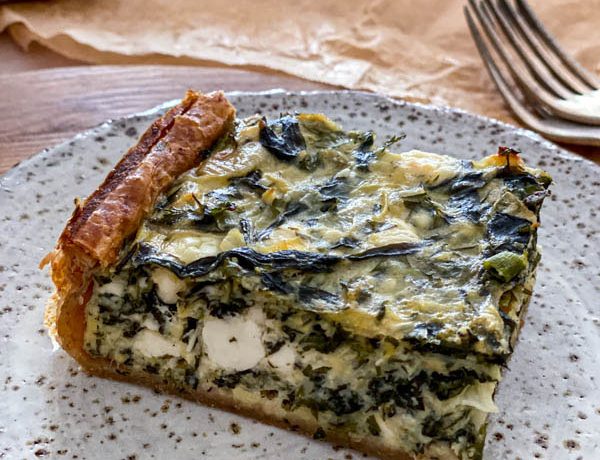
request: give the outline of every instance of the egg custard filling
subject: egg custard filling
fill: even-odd
[[[314,438],[327,438],[341,432],[353,439],[376,439],[380,446],[403,450],[416,457],[442,446],[461,459],[481,458],[487,414],[497,410],[492,397],[510,354],[532,289],[539,256],[536,244],[539,211],[551,179],[545,172],[526,167],[515,150],[506,148],[477,162],[417,151],[393,153],[394,137],[377,146],[372,132],[347,132],[321,114],[297,114],[268,121],[258,116],[236,121],[234,130],[220,141],[200,166],[183,174],[158,201],[114,268],[97,276],[86,310],[85,350],[93,356],[105,357],[120,365],[120,371],[156,374],[167,385],[185,390],[219,391],[242,403],[251,403],[276,419],[315,427]]]

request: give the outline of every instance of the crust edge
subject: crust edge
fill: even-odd
[[[134,146],[129,149],[96,190],[82,203],[76,202],[76,207],[59,237],[55,249],[43,258],[39,266],[51,265],[50,273],[56,288],[45,308],[44,323],[53,342],[59,344],[84,367],[93,369],[93,359],[83,350],[83,336],[85,328],[85,305],[91,293],[90,278],[97,269],[109,266],[116,261],[122,245],[135,231],[161,192],[179,175],[202,161],[203,153],[228,131],[235,117],[235,109],[221,92],[204,94],[189,90],[182,101],[153,122]]]

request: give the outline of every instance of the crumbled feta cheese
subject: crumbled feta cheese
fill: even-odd
[[[134,350],[147,357],[177,356],[181,356],[181,348],[182,344],[168,339],[157,332],[146,329],[144,329],[135,336],[133,346]]]
[[[275,368],[282,373],[288,373],[292,371],[296,358],[296,352],[292,346],[288,344],[282,346],[279,350],[268,357],[267,359],[270,365]]]
[[[164,302],[168,304],[175,304],[177,301],[177,293],[185,288],[185,282],[179,278],[169,270],[162,268],[156,268],[152,273],[152,280],[156,285],[159,298]]]
[[[265,357],[265,350],[261,339],[263,331],[261,313],[260,309],[252,308],[242,316],[226,317],[222,319],[209,317],[205,320],[202,335],[204,346],[208,359],[217,366],[226,370],[241,371],[252,368]]]
[[[125,281],[117,278],[108,283],[102,285],[97,288],[97,292],[100,294],[111,294],[119,297],[123,296],[125,291],[126,285]]]

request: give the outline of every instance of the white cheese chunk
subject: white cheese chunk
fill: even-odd
[[[253,308],[241,316],[226,317],[222,319],[210,317],[205,320],[202,335],[204,346],[208,359],[215,365],[228,371],[242,371],[255,367],[265,356],[265,350],[261,340],[263,331],[260,314],[251,310],[257,310]]]
[[[181,343],[170,340],[157,332],[146,329],[144,329],[135,336],[133,346],[134,350],[147,357],[177,356],[177,357],[181,356]]]
[[[294,365],[296,358],[296,351],[291,345],[287,344],[282,346],[279,350],[271,355],[267,358],[268,362],[273,368],[277,369],[280,373],[287,374],[293,371]]]
[[[122,297],[125,291],[126,285],[125,281],[117,278],[108,283],[102,285],[97,288],[97,292],[100,294],[111,294],[120,297]]]
[[[185,282],[168,270],[163,268],[156,268],[152,273],[152,279],[157,287],[157,294],[162,301],[168,304],[173,304],[177,303],[177,293],[185,288]]]

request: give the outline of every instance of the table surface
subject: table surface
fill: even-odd
[[[92,66],[66,58],[33,43],[27,53],[19,49],[11,40],[7,33],[1,33],[0,38],[0,174],[24,159],[45,148],[50,147],[106,120],[145,110],[168,100],[180,98],[188,87],[208,92],[217,89],[230,90],[253,91],[281,88],[292,90],[311,90],[336,88],[331,86],[308,81],[282,74],[264,73],[215,67],[166,66]],[[572,150],[600,163],[600,149],[567,147]]]

